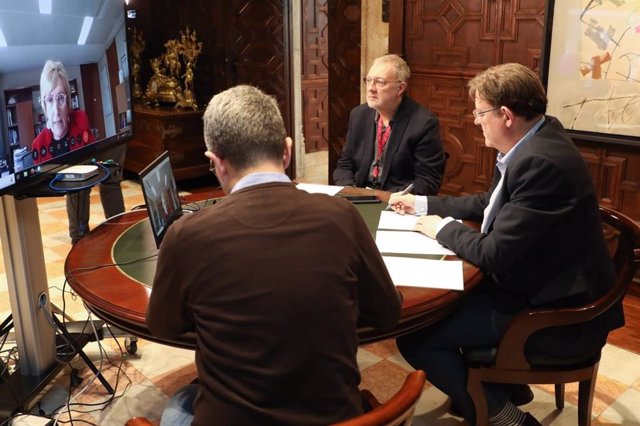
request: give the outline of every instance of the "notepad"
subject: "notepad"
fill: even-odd
[[[421,233],[414,231],[390,231],[378,230],[376,233],[376,242],[378,249],[382,253],[428,254],[454,255],[455,253],[441,245],[436,240],[432,239]]]
[[[341,186],[330,185],[314,184],[304,183],[300,183],[295,186],[299,189],[303,190],[309,193],[320,193],[329,195],[334,196],[344,188]]]
[[[459,290],[464,290],[463,261],[458,261],[436,260],[388,256],[382,256],[393,282],[397,286],[408,286],[428,288]]]

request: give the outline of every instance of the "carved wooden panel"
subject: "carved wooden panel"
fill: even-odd
[[[328,149],[328,59],[328,15],[327,0],[304,0],[302,9],[303,13],[302,32],[302,70],[301,81],[303,101],[303,129],[305,140],[305,153],[314,152]]]
[[[292,128],[290,121],[290,78],[288,42],[285,36],[290,29],[284,19],[283,0],[235,0],[229,2],[229,12],[227,16],[227,41],[226,45],[228,70],[227,80],[230,86],[241,84],[253,84],[277,98],[290,135]]]
[[[302,47],[303,51],[302,60],[302,79],[326,79],[328,75],[328,15],[327,0],[304,0],[302,7],[303,18],[302,27]]]
[[[305,153],[328,150],[328,114],[327,110],[328,106],[328,78],[322,79],[305,80],[302,84],[302,91],[304,115],[303,120],[305,143]]]
[[[360,103],[360,68],[361,26],[361,0],[333,0],[328,3],[329,17],[329,110],[329,181],[332,182],[332,174],[344,144],[346,135],[350,110]]]
[[[473,103],[469,100],[466,84],[478,72],[498,63],[511,62],[520,62],[534,69],[538,69],[541,52],[544,11],[544,0],[403,0],[403,8],[398,7],[397,0],[392,3],[392,13],[404,13],[403,32],[399,38],[397,28],[390,28],[390,44],[398,47],[398,39],[402,37],[402,51],[397,53],[403,53],[412,70],[408,93],[424,106],[432,110],[440,119],[442,138],[448,157],[441,193],[448,194],[471,193],[488,189],[492,181],[496,152],[485,147],[481,131],[473,124]],[[391,24],[400,20],[392,16]]]
[[[586,161],[594,181],[599,201],[602,204],[620,211],[635,219],[640,221],[640,151],[637,147],[607,143],[599,143],[582,140],[576,136],[574,140]]]

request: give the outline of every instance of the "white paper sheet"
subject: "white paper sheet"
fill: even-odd
[[[376,243],[380,252],[385,253],[427,254],[433,254],[454,255],[452,251],[444,247],[434,240],[421,233],[414,231],[390,231],[378,230],[376,233]]]
[[[454,261],[421,259],[401,257],[383,256],[384,261],[392,279],[395,285],[442,289],[463,290],[464,286],[463,269],[463,261]]]
[[[378,229],[397,230],[403,230],[412,231],[414,228],[419,216],[406,214],[407,215],[402,215],[397,213],[393,211],[382,211],[380,215],[380,221],[379,219]]]
[[[343,186],[326,185],[318,184],[302,183],[298,183],[296,187],[309,193],[321,193],[333,196],[335,195],[343,189]]]

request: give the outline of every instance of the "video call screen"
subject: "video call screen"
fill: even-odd
[[[157,247],[159,247],[162,240],[170,224],[182,215],[182,209],[172,169],[168,152],[166,151],[139,173],[142,190],[147,208],[152,230]]]
[[[123,0],[86,1],[53,1],[42,9],[38,2],[18,0],[0,1],[0,193],[8,193],[28,185],[65,166],[86,160],[100,150],[123,143],[132,137],[132,116],[129,63],[127,44],[125,4]]]

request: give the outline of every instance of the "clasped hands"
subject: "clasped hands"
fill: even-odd
[[[403,194],[398,192],[391,195],[389,201],[392,210],[401,215],[408,214],[415,214],[415,195],[411,194]],[[436,234],[440,223],[443,219],[437,215],[427,215],[419,217],[414,228],[414,230],[418,231],[433,239],[436,239]]]

